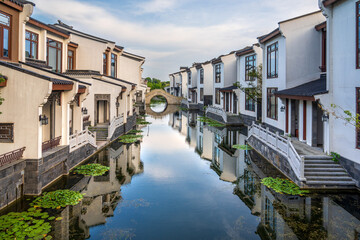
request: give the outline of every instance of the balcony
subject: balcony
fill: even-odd
[[[42,145],[42,152],[44,152],[56,147],[60,145],[61,137],[62,136],[58,137],[57,137],[48,141],[43,142]]]
[[[9,164],[18,160],[21,159],[26,148],[25,147],[18,149],[11,152],[10,152],[0,155],[0,167],[4,166],[5,165]]]

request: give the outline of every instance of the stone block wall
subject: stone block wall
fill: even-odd
[[[96,153],[97,148],[96,148],[90,144],[88,144],[70,153],[67,160],[67,172],[75,166],[79,164],[94,153],[95,151]]]
[[[26,165],[25,160],[19,160],[9,165],[0,168],[0,209],[10,204],[18,199],[22,197],[22,191],[24,184],[24,170]]]
[[[341,157],[340,156],[340,161],[338,162],[342,165],[341,166],[345,168],[345,169],[349,174],[356,182],[357,187],[359,187],[360,189],[360,164],[352,161],[348,159]]]

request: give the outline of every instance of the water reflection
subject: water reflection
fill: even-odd
[[[273,192],[261,184],[261,179],[268,176],[277,177],[284,177],[271,165],[255,153],[251,151],[236,150],[230,147],[235,144],[246,145],[247,128],[218,128],[207,126],[198,121],[194,124],[196,113],[181,112],[176,114],[176,119],[180,118],[180,122],[186,122],[187,132],[183,132],[184,124],[177,128],[187,137],[187,141],[202,158],[211,161],[211,169],[218,175],[220,180],[233,183],[233,194],[239,197],[239,200],[247,206],[253,216],[260,220],[256,230],[251,238],[270,239],[352,239],[356,240],[360,239],[360,197],[358,193],[341,192],[333,193],[312,193],[305,197],[284,195]],[[227,236],[232,239],[243,239],[242,234],[245,230],[241,228],[243,219],[240,217]],[[177,129],[173,122],[175,114],[170,118],[169,125]],[[196,136],[192,135],[196,132]]]

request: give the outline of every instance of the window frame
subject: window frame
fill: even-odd
[[[267,78],[270,79],[274,78],[278,78],[278,61],[279,55],[278,51],[279,49],[278,42],[275,42],[268,46],[267,47]],[[271,65],[272,67],[271,60],[271,55],[274,51],[275,55],[275,62],[274,60],[275,67],[275,71],[274,75],[272,75],[271,70]],[[275,46],[274,50],[270,49],[274,46]]]
[[[278,120],[278,98],[270,91],[274,90],[274,92],[276,92],[278,88],[270,87],[272,88],[267,88],[267,118],[275,120]],[[271,98],[273,94],[275,98],[275,107],[274,105],[275,111],[275,117],[274,119],[271,115]]]
[[[255,112],[256,110],[256,103],[254,99],[248,98],[248,96],[249,88],[248,88],[246,89],[245,90],[245,110],[248,111]],[[253,106],[253,109],[250,107]],[[252,102],[252,104],[249,103]]]
[[[204,82],[204,70],[202,67],[200,70],[200,84],[203,84]]]
[[[57,50],[56,53],[56,67],[55,72],[60,73],[62,72],[62,64],[63,58],[62,54],[63,48],[63,43],[62,43],[51,38],[47,37],[47,57],[46,55],[47,63],[48,67],[49,65],[49,49],[51,48],[55,48]],[[51,40],[57,43],[58,44],[60,44],[60,47],[56,47],[52,46],[49,45],[49,40]],[[58,54],[60,50],[60,69],[57,69],[58,65]]]
[[[250,77],[249,74],[252,71],[256,69],[256,54],[252,54],[254,55],[246,56],[245,59],[245,81],[254,81],[257,79],[254,77]],[[252,64],[252,65],[249,64],[253,63]],[[253,59],[250,59],[251,58]]]
[[[111,53],[111,66],[110,73],[111,77],[117,78],[117,55],[113,53]],[[114,74],[113,73],[112,68],[114,67]],[[113,65],[113,59],[114,61],[114,66]]]
[[[1,14],[5,14],[4,15],[9,17],[9,26],[5,25],[0,23],[0,59],[7,59],[7,60],[11,59],[12,55],[11,55],[12,37],[12,15],[2,11],[0,11]],[[3,33],[4,32],[3,30],[4,28],[8,30],[8,56],[6,57],[4,57],[4,50]]]
[[[204,88],[200,88],[199,92],[200,96],[200,101],[204,101]]]
[[[360,18],[360,1],[357,1],[355,10],[356,10],[355,14],[356,28],[356,43],[355,41],[356,47],[355,45],[356,53],[356,69],[360,69],[360,36],[359,38],[360,30],[360,22],[359,24]]]
[[[215,104],[220,105],[221,103],[221,95],[220,88],[215,88]],[[218,102],[217,100],[218,98]]]
[[[192,78],[190,70],[188,73],[187,71],[188,79],[188,85],[191,85]]]
[[[0,123],[0,131],[2,128],[5,132],[7,127],[9,130],[9,134],[4,134],[0,135],[1,136],[8,136],[8,138],[0,138],[0,143],[14,143],[14,123]]]
[[[108,75],[108,53],[104,52],[103,55],[103,75]]]
[[[76,49],[72,47],[70,47],[68,46],[67,62],[67,66],[68,70],[75,70],[76,68]],[[70,66],[69,63],[69,59],[72,59],[71,69],[68,67]],[[73,56],[71,57],[69,56],[69,52],[72,52],[73,54]]]
[[[360,87],[357,87],[356,90],[356,114],[360,114]],[[356,148],[359,149],[360,149],[360,129],[356,129]]]
[[[219,63],[220,64],[216,64],[215,67],[215,83],[221,83],[221,64]]]
[[[39,47],[39,34],[33,32],[28,30],[26,30],[25,33],[25,54],[26,52],[26,41],[29,41],[30,43],[30,57],[28,58],[34,59],[38,59]],[[33,50],[32,47],[32,43],[36,43],[37,47],[36,52],[36,57],[32,58],[32,56],[31,58]],[[37,39],[37,41],[32,40],[32,35],[36,35]],[[30,39],[27,39],[26,37],[26,33],[29,33],[30,35]]]

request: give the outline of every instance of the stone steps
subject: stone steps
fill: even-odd
[[[107,141],[108,135],[108,128],[106,127],[89,127],[89,130],[93,132],[96,132],[96,140],[99,141]]]
[[[339,187],[346,186],[351,187],[355,187],[355,183],[352,181],[306,181],[307,186],[308,185],[311,185],[311,187],[316,187],[314,186],[323,187],[323,186],[326,187],[332,186],[334,187],[338,186]]]

